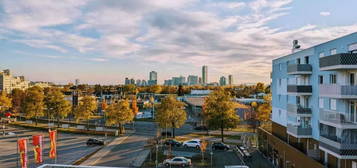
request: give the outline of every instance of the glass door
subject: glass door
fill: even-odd
[[[350,105],[348,117],[349,122],[357,123],[357,116],[356,118],[357,114],[356,116],[357,108],[357,102],[355,101],[350,101]]]
[[[349,76],[349,84],[351,85],[355,85],[355,73],[350,73]]]

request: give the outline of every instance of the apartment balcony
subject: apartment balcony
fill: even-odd
[[[342,112],[339,112],[326,109],[320,109],[320,123],[338,128],[345,129],[357,129],[357,124],[356,122],[352,122],[351,117],[349,117],[346,113]]]
[[[287,109],[288,113],[295,114],[293,115],[307,116],[311,116],[312,112],[311,108],[306,107],[302,107],[301,105],[292,104],[288,104],[287,107]]]
[[[312,74],[312,66],[309,64],[292,64],[288,65],[287,73],[290,75],[308,75]]]
[[[310,85],[289,85],[288,84],[287,89],[288,94],[296,95],[299,96],[308,95],[312,95],[312,86]]]
[[[331,56],[322,57],[319,59],[320,65],[320,70],[328,71],[335,70],[342,70],[357,69],[357,53],[339,53],[341,54],[329,55]]]
[[[357,159],[357,143],[353,143],[345,142],[339,138],[335,136],[320,135],[319,140],[319,148],[324,151],[331,151],[339,155],[338,158],[345,159]]]
[[[288,134],[289,134],[297,138],[310,138],[312,135],[312,129],[311,127],[305,128],[303,128],[303,127],[290,124],[287,125],[287,130]]]
[[[326,97],[342,99],[357,99],[357,86],[351,85],[347,85],[329,84],[322,84],[324,85],[320,85],[320,96],[322,97]]]

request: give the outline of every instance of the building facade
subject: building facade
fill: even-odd
[[[7,93],[11,93],[13,89],[15,89],[26,90],[28,87],[29,89],[29,81],[25,80],[24,76],[13,76],[10,71],[9,69],[1,71],[0,72],[0,91],[4,91]]]
[[[202,68],[202,84],[204,84],[204,85],[208,83],[208,68],[205,64]]]
[[[275,165],[279,167],[301,167],[311,165],[318,168],[322,165],[331,168],[357,168],[357,81],[356,77],[357,73],[357,32],[349,35],[317,45],[313,47],[299,51],[283,57],[273,60],[272,71],[272,131],[271,135],[265,134],[271,140],[266,143],[271,150],[270,155]],[[284,147],[280,147],[275,144],[273,144],[278,141],[284,141]],[[294,152],[295,148],[298,153]]]
[[[156,71],[152,71],[149,73],[149,77],[148,84],[151,85],[157,85],[157,72]]]
[[[224,86],[228,83],[225,81],[227,81],[225,76],[221,76],[219,81],[220,85],[220,86]]]
[[[228,85],[233,85],[233,75],[229,75],[228,78]]]
[[[189,75],[187,79],[187,84],[190,85],[198,85],[199,83],[199,81],[198,76],[193,75]]]

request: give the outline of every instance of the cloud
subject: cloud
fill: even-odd
[[[319,13],[321,14],[319,15],[324,16],[329,16],[331,13],[327,11],[323,11]]]
[[[270,26],[270,23],[290,13],[292,0],[253,0],[248,2],[183,0],[176,1],[168,0],[108,0],[104,1],[96,0],[79,1],[75,0],[65,0],[61,1],[51,0],[36,1],[24,0],[2,0],[0,4],[5,11],[0,15],[0,38],[23,44],[36,48],[50,49],[61,53],[78,52],[78,59],[89,61],[104,62],[113,59],[126,59],[134,62],[155,63],[172,65],[199,66],[206,63],[212,69],[221,73],[239,74],[239,82],[247,82],[252,79],[269,81],[269,73],[271,69],[271,60],[278,57],[289,53],[291,40],[298,39],[304,48],[353,32],[357,29],[357,25],[322,27],[315,25],[305,25],[294,29],[286,30]],[[330,12],[321,12],[320,15],[327,16]],[[92,55],[101,55],[96,57]]]

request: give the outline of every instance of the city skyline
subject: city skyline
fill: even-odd
[[[184,0],[176,2],[165,0],[155,0],[148,2],[140,0],[124,1],[99,1],[95,0],[83,1],[31,1],[5,0],[0,2],[0,59],[0,69],[11,69],[18,75],[26,76],[30,81],[47,81],[63,84],[70,82],[78,78],[84,83],[95,84],[113,84],[124,83],[123,79],[128,76],[144,79],[148,78],[146,73],[153,70],[159,73],[158,84],[173,76],[201,75],[200,69],[203,64],[210,67],[209,82],[218,82],[220,76],[234,74],[235,83],[252,83],[261,82],[270,83],[269,74],[271,70],[271,60],[290,53],[292,40],[298,39],[303,49],[319,43],[346,35],[357,29],[357,20],[353,13],[356,1],[349,0],[341,2],[320,0],[311,2],[287,0],[215,1]]]

